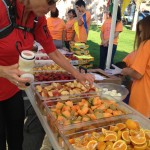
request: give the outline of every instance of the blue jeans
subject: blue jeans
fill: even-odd
[[[104,47],[103,45],[100,45],[100,61],[99,68],[103,69],[104,70],[106,66],[106,62],[108,50],[108,47]],[[116,52],[117,46],[118,45],[113,45],[112,54],[111,60],[111,64],[113,64],[113,60]]]

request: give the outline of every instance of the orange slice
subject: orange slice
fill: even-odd
[[[130,136],[130,139],[133,144],[140,145],[145,144],[146,140],[146,138],[144,137],[134,136]]]
[[[99,142],[103,142],[105,138],[106,137],[102,134],[101,134],[98,139]]]
[[[127,127],[127,128],[131,130],[135,130],[139,129],[139,125],[138,122],[137,122],[133,120],[129,119],[128,120],[127,119],[125,123]]]
[[[118,140],[120,140],[122,136],[122,131],[118,130],[120,131],[117,132]]]
[[[146,143],[142,145],[136,145],[134,146],[134,150],[145,150],[147,147],[147,143]]]
[[[127,150],[127,146],[125,142],[123,140],[120,140],[116,141],[113,145],[113,150]]]
[[[109,130],[111,131],[115,131],[115,132],[119,130],[117,126],[110,126]]]
[[[112,148],[109,144],[105,149],[106,150],[112,150]]]
[[[128,145],[130,143],[130,139],[129,135],[130,137],[129,131],[123,131],[122,134],[122,138]]]
[[[105,141],[113,141],[113,142],[117,141],[117,135],[111,134],[112,133],[108,134],[105,136],[104,142]]]
[[[98,142],[97,149],[100,150],[105,150],[106,146],[107,146],[105,142]]]
[[[140,131],[132,130],[130,130],[130,135],[132,136],[145,137],[145,133],[143,129],[138,130]]]
[[[86,147],[87,147],[88,150],[92,150],[95,149],[98,143],[97,141],[93,140],[89,142]]]
[[[126,124],[122,123],[117,123],[116,125],[120,131],[121,130],[122,130],[126,128]]]

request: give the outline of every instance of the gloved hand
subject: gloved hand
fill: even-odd
[[[112,63],[112,67],[114,67],[114,69],[106,69],[105,72],[111,75],[114,75],[121,74],[122,70],[123,69],[121,69],[113,64]]]

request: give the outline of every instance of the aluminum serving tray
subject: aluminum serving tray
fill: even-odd
[[[80,128],[77,129],[79,130],[73,129],[72,129],[60,131],[60,133],[65,142],[66,145],[68,145],[68,149],[70,150],[74,150],[76,149],[72,146],[73,145],[69,143],[69,139],[75,138],[79,138],[79,139],[83,137],[83,135],[87,134],[89,135],[93,133],[94,132],[100,133],[101,135],[102,131],[102,128],[107,129],[109,129],[110,126],[113,126],[117,124],[118,123],[126,123],[124,122],[128,119],[131,119],[139,123],[141,128],[145,129],[150,130],[150,120],[139,114],[128,114],[130,115],[123,116],[116,120],[110,121],[112,120],[110,120],[106,122],[99,122],[93,123],[90,125],[85,124],[85,126]]]
[[[64,130],[73,129],[87,125],[91,125],[93,122],[97,123],[95,122],[101,123],[106,122],[110,122],[114,120],[120,119],[123,116],[127,116],[125,115],[131,114],[133,113],[133,109],[124,103],[122,102],[117,103],[118,106],[117,106],[116,110],[120,110],[124,113],[123,114],[115,116],[104,117],[100,117],[93,120],[92,119],[88,120],[80,121],[81,122],[75,121],[74,122],[74,117],[67,120],[69,120],[69,124],[64,123],[64,122],[56,120],[59,119],[54,116],[55,115],[52,111],[52,109],[55,109],[56,104],[59,102],[64,103],[68,101],[69,100],[63,100],[63,101],[59,99],[58,100],[52,101],[48,101],[46,102],[45,100],[44,105],[45,108],[46,110],[48,116],[49,114],[49,118],[51,122],[55,123],[55,124],[59,130]],[[81,102],[82,99],[88,99],[93,97],[81,97],[83,98],[79,97],[81,98],[70,99],[70,101],[72,101],[74,105],[78,103],[76,102]],[[80,114],[78,117],[81,116]],[[109,100],[104,100],[107,101]]]

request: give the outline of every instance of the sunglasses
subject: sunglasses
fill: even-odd
[[[46,0],[48,1],[48,5],[52,5],[58,1],[59,0]]]

